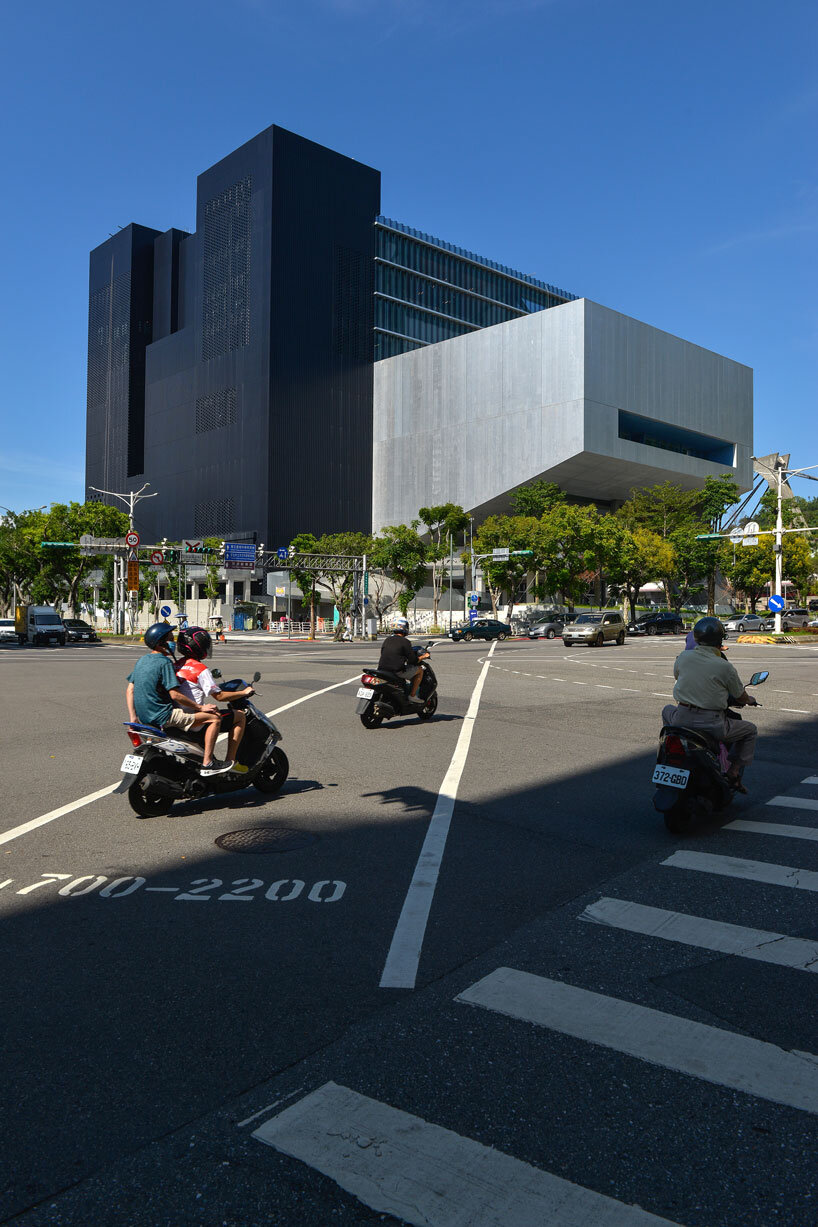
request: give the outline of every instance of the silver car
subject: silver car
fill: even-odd
[[[613,641],[620,645],[624,644],[626,635],[625,624],[620,611],[604,611],[595,613],[584,613],[577,615],[574,621],[565,626],[562,636],[564,645],[581,644],[601,647],[605,642]]]
[[[549,617],[537,622],[530,627],[528,631],[528,638],[533,639],[543,638],[552,639],[562,635],[565,623],[565,619],[560,617]]]
[[[748,613],[732,616],[724,622],[726,632],[744,633],[746,631],[759,631],[768,629],[770,622],[769,615],[763,617],[757,614]]]

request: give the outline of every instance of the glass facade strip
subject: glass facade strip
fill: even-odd
[[[434,307],[421,301],[415,302],[408,301],[404,298],[397,295],[392,295],[376,290],[375,294],[376,298],[382,298],[416,310],[424,312],[455,323],[462,323],[468,326],[470,330],[477,330],[487,325],[483,323],[474,323],[456,315],[452,315],[442,310],[438,310]],[[499,320],[490,322],[503,322]]]
[[[376,262],[375,281],[376,293],[471,324],[479,328],[514,319],[528,313],[521,310],[499,304],[478,296],[466,293],[438,280],[433,280],[415,273],[410,273],[393,265]]]
[[[403,354],[419,348],[424,348],[426,344],[402,335],[375,328],[375,351],[374,355],[375,361]]]
[[[375,327],[390,332],[410,337],[420,343],[431,344],[475,331],[474,325],[463,324],[451,319],[429,313],[383,297],[375,296]]]
[[[458,287],[458,293],[502,308],[511,313],[511,317],[515,318],[531,312],[523,308],[515,308],[472,290]],[[412,275],[421,279],[444,287],[451,288],[451,283],[427,273],[420,273],[416,271]],[[377,271],[379,267],[390,268],[406,272],[401,266],[390,262],[380,257],[375,257],[377,281]]]
[[[692,431],[667,423],[654,420],[620,410],[618,417],[618,434],[621,439],[660,449],[687,455],[718,464],[733,466],[735,459],[735,448],[733,443]]]
[[[376,220],[376,250],[380,233],[391,231],[397,236],[405,236],[420,244],[436,249],[441,253],[450,253],[460,261],[471,263],[480,269],[489,269],[499,273],[504,280],[514,280],[525,286],[535,288],[562,302],[574,300],[577,295],[553,286],[529,275],[487,259],[467,250],[380,215]]]

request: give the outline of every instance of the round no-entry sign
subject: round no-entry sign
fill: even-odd
[[[140,539],[139,534],[135,531],[131,531],[126,534],[125,540],[128,547],[132,548],[136,548],[139,544]]]
[[[160,550],[151,551],[150,560],[153,565],[161,565],[164,560],[164,553]]]

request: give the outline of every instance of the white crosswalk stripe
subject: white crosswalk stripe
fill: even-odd
[[[545,1227],[674,1227],[666,1220],[543,1171],[504,1153],[330,1081],[255,1130],[253,1137],[323,1173],[375,1211],[390,1214],[418,1227]]]
[[[737,830],[753,833],[768,834],[814,841],[818,839],[818,828],[796,826],[780,823],[771,823],[760,821],[737,819],[725,825],[724,830]]]
[[[818,872],[778,864],[692,851],[679,851],[660,863],[664,866],[700,871],[775,885],[818,892]]]
[[[774,1102],[818,1114],[818,1055],[785,1051],[769,1043],[630,1002],[510,968],[499,968],[458,996],[457,1000],[529,1022],[623,1053],[650,1063]]]
[[[818,941],[790,937],[778,933],[750,928],[690,914],[675,912],[627,901],[604,897],[585,908],[579,919],[647,936],[809,972],[818,972]]]
[[[775,796],[766,805],[773,806],[813,810],[818,811],[818,799],[796,797],[780,796]]]

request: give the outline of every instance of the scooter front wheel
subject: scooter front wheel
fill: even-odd
[[[279,746],[275,746],[253,781],[254,786],[263,793],[269,795],[277,793],[286,781],[289,773],[289,762],[285,753]]]
[[[150,791],[144,791],[138,781],[130,786],[127,794],[130,805],[138,817],[145,819],[163,816],[169,813],[173,802],[170,798],[161,796]]]
[[[436,692],[429,697],[422,709],[418,710],[417,715],[420,720],[427,720],[431,718],[437,709],[438,703],[438,697]]]

